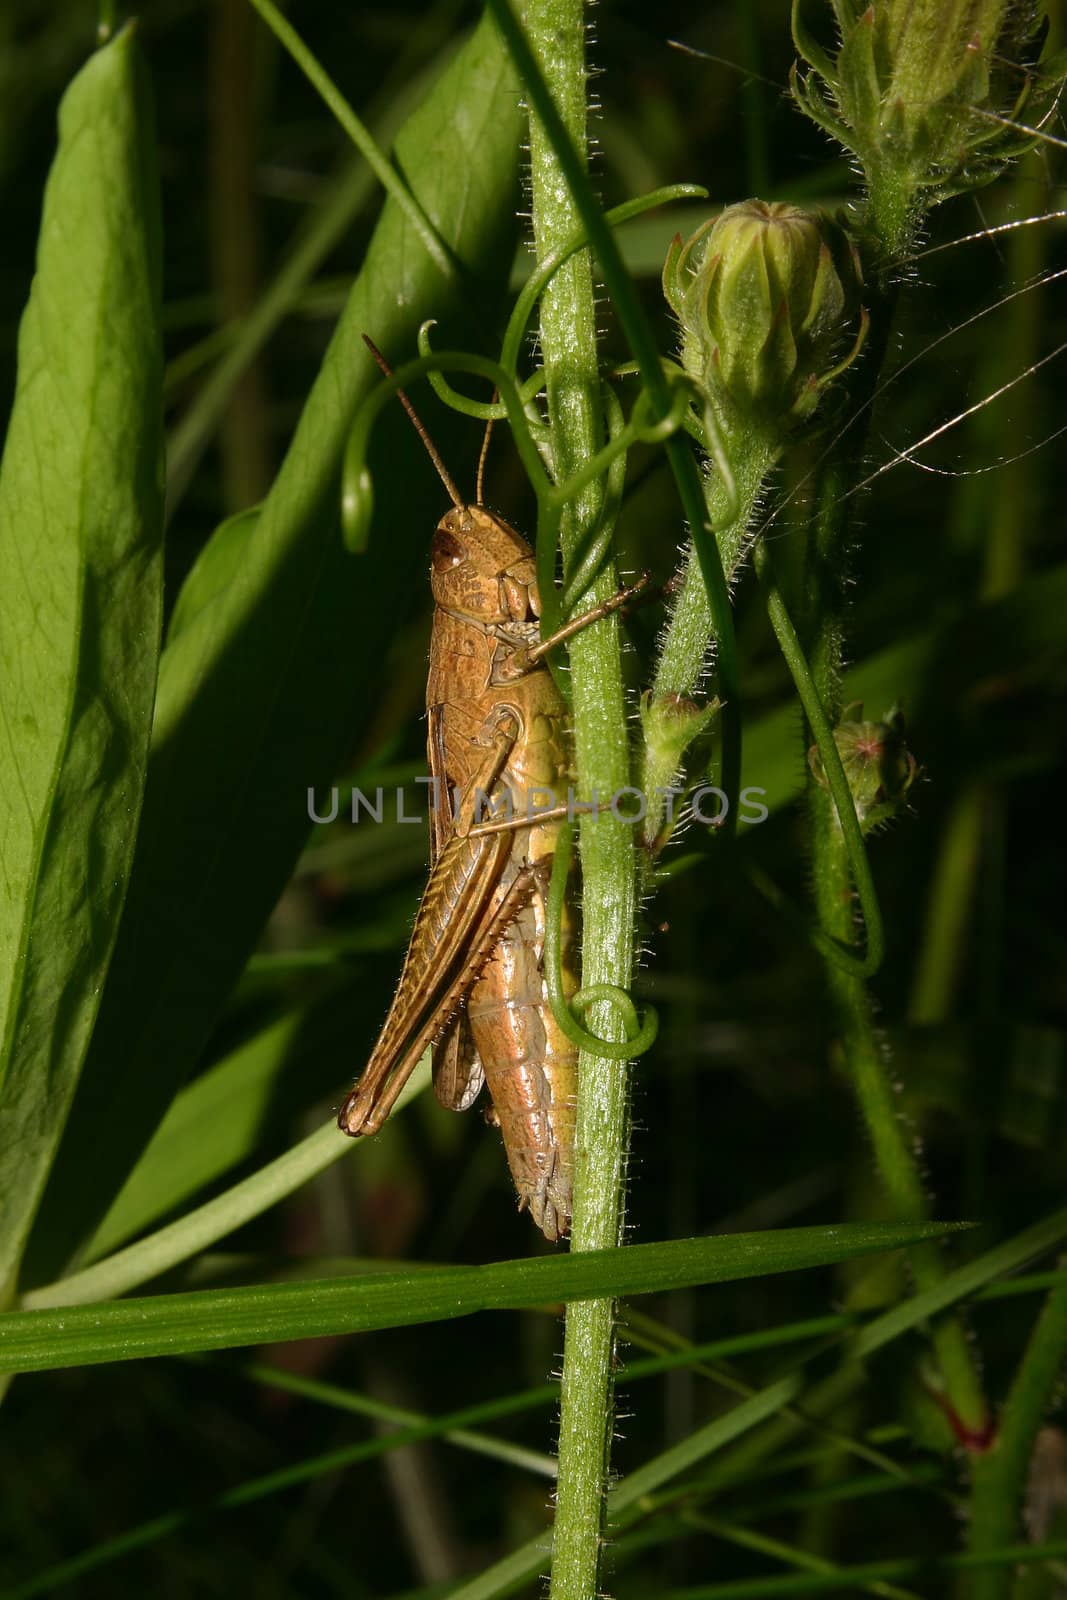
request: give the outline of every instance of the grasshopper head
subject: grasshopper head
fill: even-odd
[[[431,546],[432,588],[436,604],[470,619],[489,624],[534,623],[541,613],[533,557],[528,543],[509,525],[480,506],[450,509],[437,525]]]

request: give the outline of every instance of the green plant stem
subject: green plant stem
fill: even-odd
[[[866,1125],[880,1178],[898,1220],[919,1220],[930,1214],[911,1133],[899,1115],[885,1044],[877,1033],[872,998],[865,982],[828,959],[824,963],[825,977],[846,1069]],[[850,492],[862,478],[865,426],[855,426],[833,446],[820,475],[817,520],[809,553],[807,603],[811,638],[807,654],[816,690],[832,725],[841,717],[846,566],[848,557]],[[814,902],[825,935],[848,946],[854,938],[853,886],[847,846],[830,795],[809,775],[808,792]],[[986,1442],[990,1416],[963,1324],[954,1313],[932,1323],[932,1338],[948,1407],[962,1438],[980,1448]],[[867,358],[859,393],[853,396],[858,411],[867,419],[887,349],[895,302],[892,290],[875,293]],[[919,1246],[909,1258],[917,1290],[933,1289],[945,1272],[938,1250]]]
[[[734,24],[737,30],[739,59],[745,75],[741,100],[746,152],[746,177],[750,195],[763,195],[771,190],[774,182],[771,169],[769,129],[772,125],[768,104],[761,48],[761,18],[757,9],[746,0],[733,0]]]
[[[673,410],[671,388],[657,344],[627,272],[619,247],[593,195],[579,144],[575,144],[543,80],[538,64],[507,0],[488,0],[489,8],[524,79],[526,91],[538,117],[550,131],[560,186],[566,182],[600,265],[614,309],[635,358],[648,398],[651,418],[666,418]],[[729,795],[738,793],[741,761],[741,709],[739,675],[729,594],[716,544],[710,536],[698,469],[687,439],[676,431],[663,442],[697,552],[718,643],[718,677],[724,707],[722,724],[723,784]],[[731,831],[736,818],[736,807],[730,808],[725,831]]]
[[[551,1592],[553,1600],[582,1600],[598,1591],[601,1532],[613,1414],[614,1303],[598,1299],[568,1308],[561,1394],[559,1470]],[[556,482],[568,478],[595,454],[601,443],[600,384],[591,260],[584,250],[562,266],[542,295],[540,326]],[[624,1169],[628,1135],[628,1086],[625,1066],[583,1051],[580,1060],[571,1248],[576,1251],[613,1247],[621,1241]],[[628,989],[632,970],[636,900],[633,831],[612,816],[584,820],[581,831],[583,886],[582,985],[610,984]],[[608,618],[573,639],[570,657],[579,792],[612,795],[629,782],[629,749],[617,622]],[[528,35],[570,139],[579,152],[586,149],[585,11],[581,0],[533,0],[527,11]],[[583,223],[548,132],[538,116],[532,114],[530,135],[533,227],[539,260],[560,249]],[[565,565],[601,513],[602,487],[595,482],[563,508],[560,533]],[[583,609],[611,595],[616,585],[613,563],[608,563],[574,609]],[[620,1017],[602,1004],[592,1010],[592,1030],[609,1039],[622,1037]]]
[[[994,1447],[974,1465],[970,1549],[978,1557],[1017,1539],[1019,1506],[1036,1435],[1067,1360],[1067,1282],[1054,1287],[1036,1324],[1017,1371],[1002,1417]],[[1012,1572],[1001,1568],[989,1568],[979,1572],[968,1591],[968,1600],[1006,1600],[1012,1589]]]

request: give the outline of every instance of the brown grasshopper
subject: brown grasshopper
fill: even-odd
[[[431,798],[431,867],[394,998],[365,1069],[341,1107],[338,1126],[352,1136],[378,1132],[427,1045],[431,1046],[436,1098],[448,1109],[467,1110],[486,1083],[519,1199],[548,1239],[555,1242],[569,1231],[573,1177],[577,1050],[557,1025],[549,1004],[542,968],[547,881],[566,805],[534,810],[537,793],[570,791],[567,709],[544,659],[550,648],[620,605],[647,581],[618,594],[542,642],[539,631],[540,601],[531,547],[513,528],[480,504],[465,504],[402,391],[401,395],[453,502],[433,534],[430,578],[435,602],[426,697]],[[568,891],[560,937],[564,995],[569,999],[578,986],[571,964],[577,927],[573,894]]]

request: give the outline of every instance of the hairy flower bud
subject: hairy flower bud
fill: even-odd
[[[843,230],[822,216],[792,205],[750,200],[726,208],[717,219],[701,228],[685,245],[676,238],[664,271],[664,294],[683,326],[682,365],[712,400],[725,401],[737,409],[738,420],[786,428],[813,413],[825,385],[856,355],[859,339],[844,362],[832,364],[843,331],[858,310],[859,270],[855,253]]]
[[[842,42],[835,57],[823,49],[806,27],[799,0],[793,0],[793,42],[812,71],[803,76],[794,69],[792,88],[802,110],[856,155],[866,171],[873,227],[891,253],[906,249],[921,214],[946,198],[989,182],[1013,158],[1034,143],[1026,125],[1053,103],[1062,75],[1062,63],[1048,62],[1040,91],[1030,73],[1037,35],[1035,8],[1030,0],[883,0],[865,7],[860,0],[832,0]]]
[[[834,737],[862,830],[865,834],[892,818],[898,811],[918,772],[917,763],[905,744],[903,718],[895,707],[881,723],[862,720],[862,704],[857,702],[846,708],[840,723],[834,730]],[[811,746],[808,757],[812,774],[821,786],[828,788],[822,761],[817,746]]]

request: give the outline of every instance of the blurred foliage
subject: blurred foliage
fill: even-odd
[[[1061,219],[965,243],[962,236],[1064,207],[1062,152],[1047,145],[978,197],[940,207],[904,298],[895,373],[879,401],[853,571],[849,695],[876,721],[900,703],[919,773],[893,826],[871,841],[890,954],[875,985],[905,1109],[915,1120],[938,1216],[980,1219],[975,1252],[1060,1205],[1067,1115],[1067,850],[1059,800],[1067,773],[1065,550],[1058,460],[1067,318]],[[211,1499],[264,1474],[348,1445],[372,1425],[262,1383],[242,1384],[222,1362],[150,1362],[17,1380],[7,1402],[0,1482],[0,1589],[21,1593],[19,1582],[179,1507],[196,1511],[192,1522],[47,1593],[79,1595],[423,1596],[495,1559],[546,1524],[547,1480],[435,1440],[347,1470],[324,1468],[280,1495],[208,1513]],[[649,911],[641,989],[663,1013],[661,1044],[634,1068],[636,1124],[627,1211],[634,1240],[878,1216],[880,1201],[850,1098],[836,1071],[817,958],[752,890],[748,860],[801,900],[807,871],[797,793],[806,757],[787,679],[753,584],[736,594],[746,731],[745,783],[768,788],[775,805],[729,859],[695,826],[667,860],[675,868]],[[164,216],[164,308],[171,441],[297,241],[333,213],[335,231],[236,386],[172,513],[167,558],[167,609],[214,526],[258,501],[278,468],[381,204],[371,185],[353,186],[345,136],[240,0],[147,0],[139,30],[156,97]],[[415,826],[355,827],[340,821],[317,829],[184,1094],[235,1060],[241,1116],[235,1129],[224,1101],[176,1102],[162,1206],[203,1199],[286,1147],[326,1114],[363,1061],[387,1005],[425,869],[425,831]],[[794,54],[782,0],[610,2],[596,8],[597,181],[606,205],[665,182],[702,181],[718,206],[747,198],[841,205],[850,171],[785,93]],[[886,1451],[905,1477],[857,1462],[818,1429],[713,1493],[714,1527],[684,1509],[620,1545],[610,1583],[619,1597],[787,1570],[720,1532],[729,1521],[838,1563],[955,1547],[961,1470],[908,1343],[877,1358],[874,1382],[835,1413],[834,1428]],[[362,1152],[229,1241],[217,1272],[235,1277],[285,1258],[383,1257],[472,1263],[536,1251],[539,1241],[514,1209],[498,1138],[476,1115],[451,1119],[425,1097]],[[278,1347],[261,1354],[284,1368],[435,1416],[543,1383],[562,1346],[559,1319],[549,1310]],[[0,397],[11,400],[17,325],[28,293],[59,94],[92,46],[95,17],[87,5],[9,0],[0,19],[0,162],[6,246],[0,266]],[[372,129],[390,129],[477,17],[457,0],[351,8],[304,0],[291,18]],[[413,581],[361,697],[370,713],[336,780],[367,789],[407,781],[408,813],[418,808],[428,587]],[[897,1269],[863,1266],[666,1296],[652,1307],[675,1332],[698,1340],[740,1335],[894,1295]],[[722,1409],[725,1391],[692,1370],[624,1391],[616,1465],[625,1472]],[[623,566],[670,576],[682,533],[665,472],[652,454],[635,462],[621,533]],[[991,1396],[1004,1395],[1038,1303],[1022,1297],[984,1302],[972,1312]],[[659,213],[622,236],[669,352],[677,339],[658,286],[667,242],[700,219]],[[492,446],[486,501],[523,527],[530,505],[503,429]],[[473,483],[480,431],[419,400],[459,482]],[[780,480],[795,494],[770,531],[787,569],[808,515],[800,460]],[[661,615],[649,606],[631,620],[633,685],[642,683]],[[552,1437],[552,1400],[499,1430],[537,1452]],[[774,1350],[737,1363],[750,1383],[775,1375],[784,1358]],[[427,482],[417,509],[428,547],[437,487]],[[123,1239],[126,1192],[103,1227],[103,1240]],[[181,1139],[194,1137],[199,1163],[182,1178]]]

